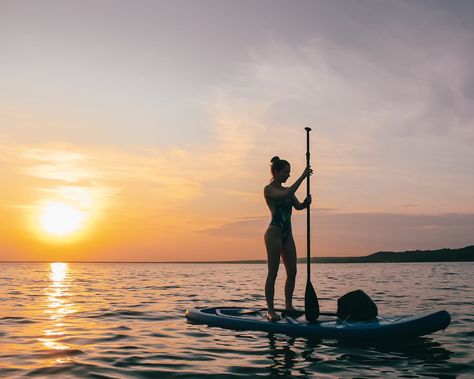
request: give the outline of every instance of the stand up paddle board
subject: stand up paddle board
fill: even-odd
[[[284,334],[294,336],[310,337],[324,339],[345,339],[365,341],[370,340],[382,340],[386,341],[413,338],[433,333],[444,329],[450,324],[451,318],[449,312],[442,310],[434,313],[418,315],[377,317],[369,321],[350,321],[339,318],[335,315],[322,314],[316,322],[308,323],[303,316],[297,317],[284,316],[280,321],[272,322],[265,318],[266,310],[256,310],[248,308],[230,307],[194,308],[186,310],[186,318],[192,322],[236,330],[252,330]]]

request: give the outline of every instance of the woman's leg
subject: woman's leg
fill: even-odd
[[[292,303],[296,277],[297,271],[297,259],[296,248],[294,240],[292,235],[290,234],[282,249],[282,259],[286,269],[287,277],[285,284],[285,308],[288,310],[294,310]]]
[[[274,305],[274,291],[275,283],[279,267],[280,257],[282,248],[281,239],[281,232],[278,227],[270,226],[265,234],[265,243],[267,252],[268,272],[265,284],[265,295],[269,314],[272,318],[275,314]]]

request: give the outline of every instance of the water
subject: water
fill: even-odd
[[[472,342],[474,334],[474,284],[472,280],[473,263],[383,264],[322,264],[313,266],[313,281],[325,311],[335,310],[337,297],[353,289],[362,288],[377,302],[381,314],[404,314],[446,309],[452,314],[452,323],[446,331],[396,345],[362,346],[327,340],[321,341],[248,331],[240,332],[189,324],[184,317],[185,309],[192,306],[200,307],[221,304],[250,306],[264,306],[263,286],[266,265],[210,264],[94,264],[0,263],[0,377],[39,377],[134,378],[179,377],[183,378],[256,376],[331,377],[436,377],[449,378],[474,376]],[[299,267],[295,306],[303,304],[305,281],[305,265]],[[277,285],[277,306],[282,306],[284,270],[282,266]]]

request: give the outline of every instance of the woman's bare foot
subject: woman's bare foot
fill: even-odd
[[[297,318],[303,315],[304,313],[304,311],[295,309],[292,305],[291,307],[286,307],[284,311],[282,312],[282,316],[285,317],[289,316],[290,317]]]
[[[281,317],[274,311],[267,311],[266,317],[268,321],[273,322],[280,321],[281,319]]]

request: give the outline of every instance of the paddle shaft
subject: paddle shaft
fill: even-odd
[[[307,210],[307,280],[310,281],[310,260],[311,256],[310,251],[310,206],[308,203]],[[306,164],[308,168],[310,165],[310,133],[311,129],[308,127],[305,128],[306,132],[306,142],[307,146],[306,157]],[[306,179],[307,196],[310,196],[310,176],[308,175]]]

